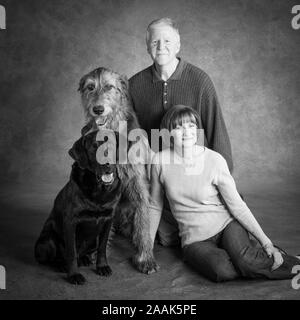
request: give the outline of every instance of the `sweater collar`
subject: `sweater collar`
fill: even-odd
[[[181,76],[186,65],[186,63],[182,58],[178,57],[179,62],[176,68],[176,69],[169,79],[168,78],[167,82],[174,80],[180,80],[181,78]],[[152,82],[154,83],[156,82],[163,81],[160,76],[155,67],[155,66],[154,62],[152,66],[151,65],[152,78]]]

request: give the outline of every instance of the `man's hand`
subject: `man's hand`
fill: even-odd
[[[271,243],[264,246],[263,247],[263,248],[269,257],[273,257],[274,261],[273,265],[271,269],[273,271],[280,267],[281,266],[283,262],[283,258],[282,255],[278,249],[273,246]]]

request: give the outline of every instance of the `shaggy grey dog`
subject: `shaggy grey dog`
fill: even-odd
[[[120,135],[127,137],[133,129],[139,128],[139,124],[137,118],[131,105],[128,90],[128,82],[126,78],[106,68],[97,68],[81,78],[78,90],[81,92],[82,104],[87,122],[82,131],[82,135],[95,130],[110,129],[119,132]],[[149,206],[149,182],[147,176],[147,170],[145,164],[138,164],[134,161],[127,161],[127,163],[118,163],[120,178],[123,184],[127,184],[116,214],[116,228],[123,234],[131,237],[133,243],[137,249],[137,252],[133,259],[135,266],[143,273],[148,273],[156,272],[159,268],[155,261],[153,254],[153,242],[150,237],[150,226],[148,210]],[[148,164],[151,157],[151,150],[145,137],[142,137],[137,143],[130,141],[126,138],[126,143],[123,147],[126,148],[126,154],[129,155],[134,146],[138,144],[143,153],[142,157]],[[133,153],[130,160],[134,160]],[[123,148],[120,142],[119,149]],[[126,126],[120,127],[124,122]]]

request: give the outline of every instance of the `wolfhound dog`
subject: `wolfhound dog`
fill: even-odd
[[[82,135],[95,130],[110,129],[119,132],[119,134],[127,137],[131,130],[139,128],[139,124],[137,118],[131,105],[128,90],[128,82],[126,78],[106,68],[97,68],[81,78],[79,85],[79,90],[81,94],[82,102],[87,123],[82,130]],[[150,225],[148,209],[149,207],[149,181],[147,178],[147,170],[145,164],[137,164],[132,162],[122,163],[117,164],[122,182],[127,184],[116,214],[116,227],[125,235],[132,237],[132,241],[137,250],[133,260],[134,264],[141,272],[149,274],[158,270],[158,266],[155,261],[153,254],[153,243],[150,237]],[[149,153],[148,142],[144,136],[139,142],[134,143],[126,139],[126,153],[129,154],[132,147],[138,143],[142,146],[141,149],[144,157],[149,157]],[[120,128],[120,122],[127,124],[125,128]],[[122,147],[120,142],[119,149]]]

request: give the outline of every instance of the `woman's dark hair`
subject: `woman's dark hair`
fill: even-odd
[[[162,121],[161,122],[160,128],[163,129],[163,128],[168,130],[171,132],[177,125],[181,125],[185,122],[190,121],[196,124],[198,129],[201,128],[200,123],[200,117],[198,113],[192,108],[188,106],[182,105],[175,105],[168,110],[163,117]]]

